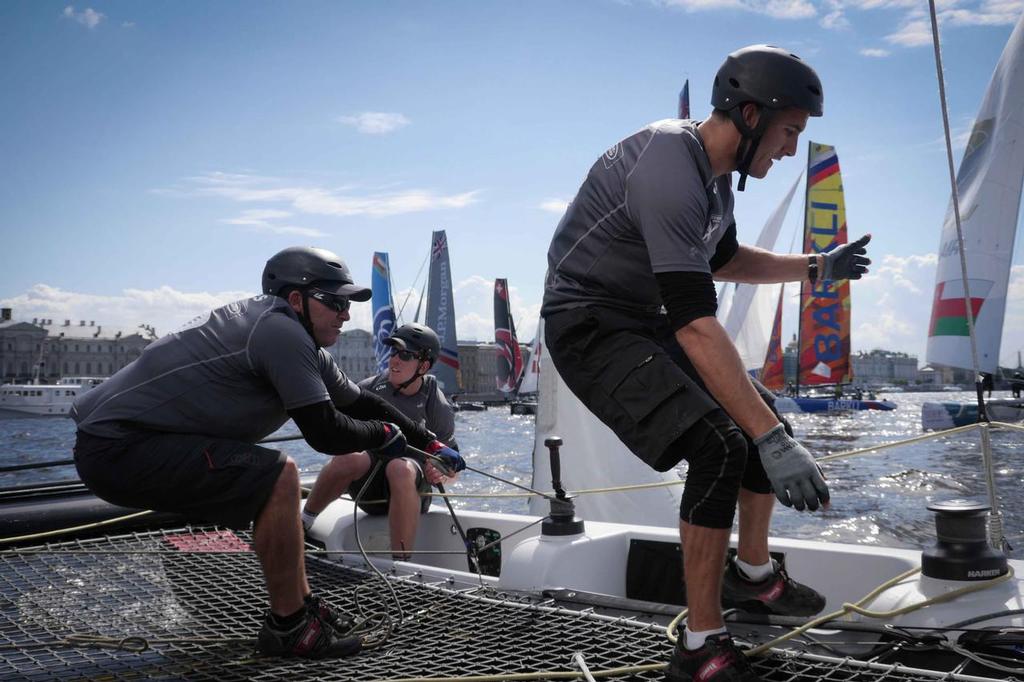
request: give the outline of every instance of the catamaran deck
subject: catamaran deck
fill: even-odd
[[[56,543],[0,552],[0,679],[36,680],[69,679],[96,680],[178,679],[201,680],[387,680],[535,674],[561,671],[563,675],[530,679],[566,679],[564,672],[574,671],[585,680],[575,656],[595,675],[604,670],[665,662],[672,650],[662,624],[645,617],[611,617],[545,600],[442,581],[433,583],[419,575],[388,575],[386,585],[377,574],[307,554],[307,567],[313,589],[340,607],[367,618],[370,639],[380,644],[352,658],[327,661],[263,658],[253,652],[265,604],[265,593],[257,558],[249,549],[250,535],[212,528],[185,528]],[[982,679],[782,651],[754,662],[765,681],[845,680],[886,681]],[[664,674],[659,669],[611,675],[603,679],[660,680]]]

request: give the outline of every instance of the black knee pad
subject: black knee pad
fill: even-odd
[[[721,409],[716,409],[704,416],[672,445],[687,453],[688,471],[680,507],[680,519],[690,524],[712,528],[732,528],[738,494],[747,467],[748,453],[747,441],[742,431]]]

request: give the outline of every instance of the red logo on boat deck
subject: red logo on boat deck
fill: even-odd
[[[779,598],[784,590],[785,585],[784,581],[780,577],[771,588],[758,596],[758,599],[764,602],[770,602]]]
[[[182,533],[166,536],[165,540],[179,551],[194,552],[230,552],[251,551],[251,546],[232,532],[227,530],[192,533]]]

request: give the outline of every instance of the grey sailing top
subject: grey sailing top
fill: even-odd
[[[329,353],[317,347],[286,300],[273,296],[258,296],[232,303],[212,311],[206,319],[198,318],[184,329],[168,335],[149,345],[138,359],[75,401],[71,413],[80,430],[98,437],[121,438],[140,430],[199,434],[256,443],[276,430],[288,419],[287,411],[330,399],[338,406],[348,405],[357,399],[361,391],[338,367]]]
[[[457,449],[454,439],[454,409],[445,397],[435,377],[431,375],[425,375],[419,390],[411,396],[396,392],[388,381],[388,372],[384,371],[376,375],[362,380],[358,385],[390,403],[406,416],[433,432],[438,440]]]
[[[733,203],[729,174],[713,178],[711,166],[695,121],[670,119],[654,122],[608,149],[594,164],[557,227],[548,252],[548,267],[542,311],[544,315],[585,305],[600,304],[640,313],[657,314],[663,307],[655,272],[712,272],[711,261],[721,240],[731,228],[734,232]]]

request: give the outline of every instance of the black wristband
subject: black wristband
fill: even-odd
[[[808,278],[811,284],[815,284],[819,274],[819,269],[817,256],[813,254],[809,255],[808,268]]]

